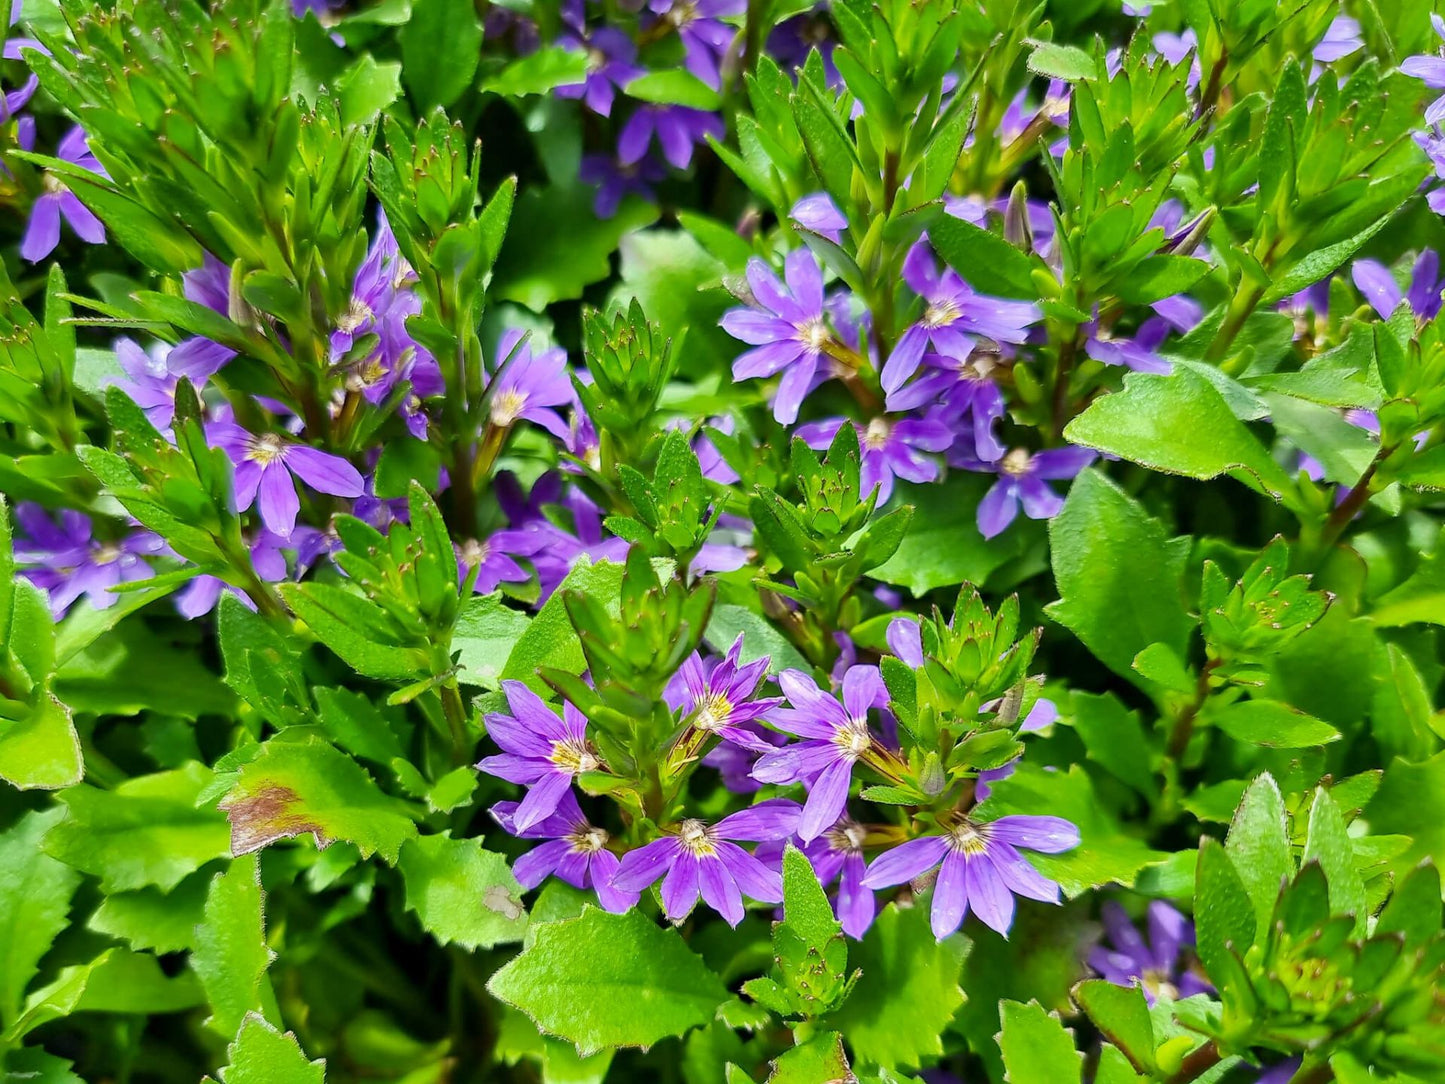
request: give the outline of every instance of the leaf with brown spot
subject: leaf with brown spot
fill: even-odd
[[[241,769],[239,780],[220,803],[231,824],[231,852],[237,856],[253,852],[278,840],[311,833],[320,849],[340,838],[355,844],[365,858],[377,852],[394,865],[402,844],[416,835],[416,828],[404,803],[384,793],[362,766],[330,745],[318,742],[302,744],[272,740],[265,745],[260,754]]]

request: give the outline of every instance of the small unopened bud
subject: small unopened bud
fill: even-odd
[[[1005,212],[1004,235],[1007,240],[1025,253],[1032,253],[1034,245],[1034,238],[1030,222],[1026,188],[1023,182],[1019,181],[1012,190]]]
[[[1217,212],[1212,205],[1189,221],[1183,224],[1173,233],[1167,236],[1162,247],[1163,252],[1178,255],[1188,255],[1195,251],[1203,240],[1211,226]]]

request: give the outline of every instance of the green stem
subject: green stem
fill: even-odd
[[[1214,1043],[1209,1043],[1193,1052],[1185,1058],[1179,1070],[1168,1078],[1166,1084],[1187,1084],[1197,1079],[1220,1062],[1223,1058]]]

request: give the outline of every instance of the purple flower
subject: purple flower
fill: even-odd
[[[991,538],[1002,532],[1016,517],[1020,504],[1028,518],[1042,520],[1052,518],[1063,507],[1063,499],[1044,483],[1048,480],[1072,479],[1097,457],[1093,450],[1076,447],[1063,447],[1031,454],[1022,448],[1013,449],[997,463],[981,465],[998,471],[998,479],[981,501],[977,511],[977,525],[984,538]]]
[[[941,865],[933,893],[931,916],[933,932],[939,941],[958,929],[970,908],[991,928],[1006,937],[1014,915],[1014,894],[1054,904],[1059,900],[1059,885],[1038,873],[1015,848],[1058,854],[1078,846],[1079,832],[1072,823],[1059,817],[1015,815],[983,823],[960,818],[944,834],[924,836],[902,843],[875,859],[862,882],[863,888],[883,888],[908,882]]]
[[[914,669],[921,668],[924,664],[924,656],[920,622],[912,617],[897,617],[892,620],[887,628],[885,636],[889,649],[898,659]]]
[[[852,938],[861,939],[871,925],[876,911],[874,892],[862,885],[866,870],[862,848],[867,834],[865,827],[845,816],[823,833],[801,848],[812,865],[820,884],[827,885],[837,878],[838,888],[833,899],[833,909],[845,933]]]
[[[594,563],[605,560],[621,564],[626,558],[628,543],[623,539],[606,535],[602,523],[601,509],[578,488],[560,492],[560,480],[554,475],[544,475],[533,488],[533,506],[517,510],[520,514],[512,517],[512,524],[531,538],[517,542],[518,552],[526,552],[538,574],[540,591],[539,604],[546,601],[579,559],[585,556]],[[573,530],[569,532],[545,516],[540,509],[544,505],[554,505],[571,514]],[[524,545],[535,547],[525,551],[519,550]]]
[[[695,905],[699,896],[734,927],[744,918],[743,895],[758,901],[778,904],[782,899],[781,875],[738,846],[735,841],[759,842],[784,839],[795,832],[801,810],[794,802],[774,798],[728,816],[710,826],[701,820],[687,819],[678,824],[674,833],[625,854],[611,884],[620,892],[639,891],[662,877],[661,895],[664,912],[673,921],[682,921]]]
[[[1442,304],[1442,288],[1445,284],[1440,275],[1440,260],[1435,250],[1427,249],[1422,251],[1413,266],[1409,290],[1404,294],[1389,269],[1377,261],[1368,259],[1357,259],[1352,266],[1352,277],[1356,286],[1382,319],[1388,319],[1404,300],[1419,321],[1430,321],[1440,312]]]
[[[936,404],[931,417],[951,430],[954,447],[971,447],[973,457],[982,462],[992,462],[1001,458],[1006,450],[994,433],[996,424],[1006,414],[1006,404],[1002,393],[988,375],[997,361],[996,355],[976,351],[964,360],[933,353],[923,354],[923,364],[929,368],[914,380],[887,394],[885,406],[889,412],[908,411]]]
[[[198,386],[217,372],[236,355],[234,350],[206,338],[192,336],[173,347],[167,358],[167,366],[173,374],[186,377]],[[213,255],[205,252],[202,266],[183,274],[183,293],[187,300],[200,304],[223,316],[228,316],[230,308],[230,269]]]
[[[719,771],[724,788],[733,793],[746,794],[758,791],[763,785],[751,775],[758,756],[751,748],[728,741],[717,743],[702,759],[702,764]],[[764,727],[756,722],[738,724],[737,729],[746,732],[759,742],[772,749],[787,744],[786,736]]]
[[[1445,50],[1437,48],[1436,54],[1409,56],[1400,66],[1401,73],[1422,80],[1428,88],[1445,90]],[[1445,96],[1440,96],[1426,109],[1425,118],[1427,124],[1435,125],[1445,121]],[[1430,19],[1437,36],[1445,40],[1445,18],[1432,12]]]
[[[663,21],[674,26],[684,46],[684,64],[688,71],[715,90],[721,86],[720,64],[737,33],[733,28],[720,21],[721,17],[737,16],[746,12],[746,0],[651,0],[650,10],[661,15]]]
[[[1186,88],[1192,92],[1198,88],[1202,75],[1202,71],[1198,56],[1198,41],[1196,33],[1193,28],[1186,28],[1182,33],[1160,32],[1154,35],[1152,43],[1169,65],[1176,66],[1180,64],[1187,58],[1191,58],[1190,68],[1186,83]]]
[[[1146,911],[1147,937],[1133,925],[1123,907],[1112,899],[1102,906],[1102,919],[1110,944],[1096,946],[1089,955],[1089,965],[1109,982],[1122,986],[1140,985],[1151,1006],[1161,994],[1173,1000],[1210,991],[1211,987],[1184,966],[1183,950],[1194,943],[1193,926],[1186,917],[1163,900],[1151,901]]]
[[[824,311],[823,277],[811,254],[804,248],[789,253],[785,261],[784,282],[760,259],[749,260],[746,276],[757,306],[734,308],[723,314],[720,325],[731,335],[755,347],[739,356],[733,364],[733,377],[738,380],[768,377],[783,372],[773,407],[774,418],[781,424],[792,424],[818,370],[826,348],[833,338]]]
[[[53,616],[58,620],[83,594],[95,609],[105,609],[115,604],[118,596],[109,589],[119,584],[152,578],[152,569],[143,558],[164,554],[168,550],[162,538],[148,531],[132,531],[116,542],[100,542],[93,538],[91,519],[79,512],[63,508],[55,521],[37,504],[23,503],[16,505],[13,516],[21,534],[15,541],[15,558],[24,576],[48,594]]]
[[[1295,1057],[1287,1059],[1261,1071],[1254,1084],[1290,1084],[1302,1063],[1302,1058]]]
[[[207,425],[207,437],[211,444],[226,451],[234,466],[234,493],[237,511],[244,511],[256,503],[265,526],[281,538],[290,538],[301,506],[294,482],[298,479],[320,493],[349,498],[361,497],[365,491],[365,483],[359,472],[343,458],[300,443],[288,441],[274,433],[254,435],[233,422],[217,421]]]
[[[549,840],[514,861],[511,871],[523,889],[532,890],[552,874],[576,888],[594,890],[602,909],[621,914],[637,904],[640,893],[620,891],[611,882],[619,867],[619,859],[607,847],[610,837],[606,830],[592,826],[585,817],[571,791],[564,789],[552,814],[524,828],[517,827],[518,802],[499,802],[489,810],[504,830],[517,837]]]
[[[598,187],[593,209],[599,218],[611,218],[616,212],[623,198],[628,195],[635,195],[649,201],[656,199],[651,185],[664,180],[667,174],[664,167],[649,155],[631,163],[620,163],[610,155],[590,154],[583,156],[578,175],[580,180]]]
[[[619,137],[618,158],[623,165],[632,165],[642,160],[655,137],[667,161],[680,170],[688,168],[691,162],[694,146],[705,141],[708,135],[721,140],[725,131],[722,120],[714,114],[684,106],[643,104],[636,109],[623,127]]]
[[[1023,343],[1029,326],[1041,319],[1041,311],[1032,303],[1006,300],[977,294],[952,268],[940,274],[928,245],[921,241],[911,249],[904,263],[903,280],[927,303],[921,319],[903,332],[884,366],[880,379],[885,392],[896,391],[915,373],[930,343],[937,353],[962,361],[968,357],[974,346],[974,336],[986,337],[998,343]]]
[[[1413,138],[1430,159],[1437,180],[1445,180],[1445,133],[1439,124],[1430,126],[1426,131],[1415,132]],[[1445,215],[1445,187],[1437,187],[1426,194],[1427,204],[1438,214]]]
[[[839,819],[845,807],[855,763],[875,745],[868,724],[868,712],[885,689],[877,667],[860,665],[849,668],[842,680],[842,702],[820,689],[809,675],[799,670],[785,670],[778,681],[791,707],[772,711],[769,719],[777,728],[806,739],[761,756],[752,775],[763,782],[781,784],[812,780],[798,831],[801,840],[811,841]]]
[[[1091,359],[1113,366],[1120,366],[1139,372],[1166,374],[1172,371],[1170,363],[1158,355],[1157,351],[1169,334],[1170,328],[1166,321],[1157,318],[1146,321],[1132,338],[1125,336],[1117,337],[1094,322],[1085,347],[1086,355]]]
[[[256,607],[250,596],[233,585],[213,575],[203,574],[194,578],[176,596],[176,609],[185,618],[194,619],[212,611],[223,592],[232,593],[248,608],[254,611]],[[249,546],[254,570],[265,582],[277,582],[285,578],[287,573],[286,560],[280,547],[283,540],[263,529]]]
[[[169,427],[174,417],[175,393],[178,378],[167,366],[167,348],[157,345],[149,353],[129,338],[121,338],[115,345],[117,359],[128,379],[114,381],[145,413],[151,424],[162,430]]]
[[[755,752],[769,752],[774,746],[758,737],[754,730],[744,725],[759,719],[782,703],[782,699],[775,697],[756,698],[757,690],[767,671],[769,658],[765,656],[745,664],[739,662],[744,636],[740,633],[723,658],[708,666],[696,652],[686,660],[664,691],[664,699],[672,710],[686,713],[692,726],[701,731],[712,733]]]
[[[506,429],[522,418],[540,425],[560,440],[568,440],[570,433],[569,425],[553,407],[574,403],[575,395],[568,368],[566,351],[556,346],[534,354],[529,341],[523,341],[524,332],[518,329],[510,329],[502,334],[497,350],[500,368],[489,387],[491,424]]]
[[[559,97],[583,100],[589,109],[603,116],[609,116],[615,99],[615,90],[646,74],[646,70],[636,65],[636,48],[630,37],[615,28],[603,27],[594,31],[588,41],[569,39],[566,43],[567,47],[585,49],[587,56],[586,72],[583,82],[558,86],[555,90]]]
[[[952,429],[942,421],[930,418],[896,418],[877,416],[864,427],[853,423],[858,431],[861,449],[860,490],[865,495],[878,488],[877,505],[884,505],[892,495],[895,477],[916,483],[934,482],[940,474],[939,463],[921,454],[946,451],[955,439]],[[799,428],[795,434],[816,451],[827,448],[845,420],[838,418],[809,424]]]
[[[1312,56],[1315,61],[1325,64],[1334,62],[1352,54],[1364,47],[1360,23],[1355,19],[1347,15],[1339,15],[1329,24],[1324,36],[1312,51]]]
[[[823,191],[800,198],[791,209],[790,216],[799,225],[828,239],[836,244],[841,244],[841,231],[848,227],[847,219],[838,208],[830,195]]]
[[[531,579],[531,574],[514,560],[518,556],[529,556],[546,541],[536,532],[504,530],[495,532],[485,540],[468,539],[457,548],[459,578],[464,580],[474,566],[479,569],[473,586],[474,593],[489,594],[497,590],[501,583],[525,583]]]
[[[59,242],[62,217],[83,241],[92,244],[104,243],[105,229],[99,219],[74,195],[57,174],[47,171],[42,177],[43,191],[32,206],[28,222],[20,247],[20,255],[29,262],[37,262],[50,254]],[[78,126],[71,129],[59,143],[56,154],[61,160],[104,177],[107,173],[89,150],[84,131]]]
[[[502,683],[511,714],[491,713],[486,716],[488,733],[504,753],[486,757],[476,765],[481,771],[530,788],[513,815],[517,832],[525,832],[554,813],[575,776],[602,767],[602,762],[586,736],[587,719],[574,705],[564,702],[562,719],[523,682],[507,681]]]

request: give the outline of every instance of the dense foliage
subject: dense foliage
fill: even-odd
[[[1445,23],[1418,0],[559,0],[16,0],[0,76],[0,614],[0,1077],[14,1081],[433,1082],[871,1082],[1414,1084],[1445,1079],[1445,951],[1438,863],[1445,855],[1445,327],[1438,245],[1445,241]]]

